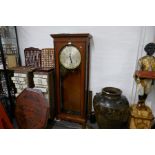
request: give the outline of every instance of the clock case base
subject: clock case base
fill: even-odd
[[[62,114],[58,114],[57,117],[57,118],[61,120],[70,121],[82,124],[83,125],[87,124],[86,123],[86,119],[85,118],[81,118],[78,116],[64,113],[60,113]]]

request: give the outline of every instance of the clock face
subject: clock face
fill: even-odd
[[[81,55],[79,49],[74,46],[69,45],[71,46],[66,46],[61,50],[60,55],[60,62],[65,68],[70,69],[74,69],[78,67],[80,65],[81,61]]]

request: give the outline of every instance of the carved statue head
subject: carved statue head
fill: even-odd
[[[155,43],[150,43],[146,45],[144,49],[147,54],[147,55],[152,56],[155,52]]]

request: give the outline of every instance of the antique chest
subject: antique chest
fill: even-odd
[[[44,48],[43,50],[42,48],[41,57],[41,66],[44,67],[49,67],[54,68],[55,65],[54,60],[54,49],[52,48]]]
[[[33,78],[33,73],[35,69],[36,68],[30,67],[16,67],[11,69],[14,70],[14,76],[11,78],[13,82],[15,85],[17,92],[15,95],[16,97],[26,88],[32,88],[34,87]]]
[[[54,70],[51,68],[38,68],[40,69],[36,69],[36,71],[34,73],[33,82],[34,80],[34,85],[35,85],[34,89],[38,89],[41,90],[48,102],[50,106],[50,118],[53,119],[55,115],[55,111],[54,108],[55,110],[54,101]]]

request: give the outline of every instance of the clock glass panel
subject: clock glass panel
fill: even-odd
[[[81,58],[81,54],[78,48],[74,46],[70,45],[66,45],[60,52],[59,58],[60,62],[60,90],[61,90],[60,94],[61,98],[60,100],[61,104],[61,112],[74,115],[79,115],[81,114],[80,109],[81,109],[80,102],[80,92],[81,94],[80,87],[80,76],[81,78],[80,70]]]

